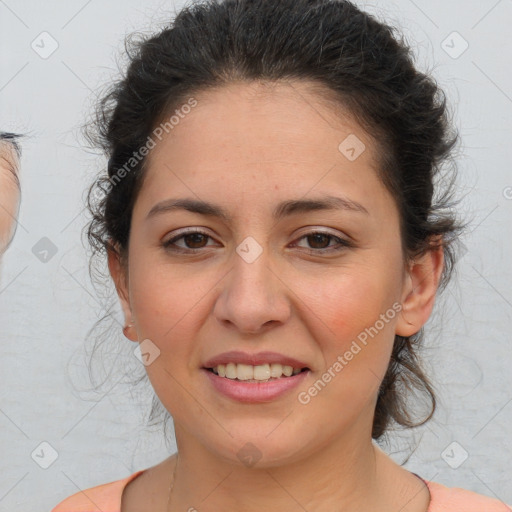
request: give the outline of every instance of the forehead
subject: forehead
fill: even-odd
[[[188,114],[183,116],[177,125],[168,131],[178,141],[208,134],[208,139],[218,143],[225,139],[245,146],[250,145],[268,152],[273,148],[278,152],[284,150],[277,145],[281,142],[310,149],[314,142],[318,149],[324,148],[328,150],[331,142],[335,143],[345,133],[358,133],[363,138],[370,139],[342,103],[334,100],[334,93],[314,83],[291,82],[258,82],[252,83],[238,82],[200,92],[194,96],[198,105]],[[195,143],[209,143],[207,139]]]
[[[283,83],[237,83],[201,92],[192,96],[198,103],[193,109],[186,109],[173,126],[155,145],[147,158],[147,171],[142,190],[153,196],[160,196],[168,192],[169,187],[181,194],[204,196],[206,192],[216,196],[237,194],[238,198],[254,199],[280,195],[282,189],[303,196],[315,187],[324,194],[339,184],[348,192],[358,184],[359,191],[351,190],[361,197],[380,186],[377,174],[376,148],[373,140],[342,105],[329,100],[325,94],[317,94],[318,85],[298,82]],[[357,158],[348,158],[345,152],[347,144],[355,147]]]

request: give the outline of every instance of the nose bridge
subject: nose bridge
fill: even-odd
[[[255,300],[272,300],[272,293],[270,289],[272,286],[272,281],[271,272],[269,268],[271,264],[268,248],[262,246],[257,240],[250,236],[244,239],[236,248],[236,256],[234,256],[234,271],[231,284],[235,286],[234,290],[235,294],[252,294]]]
[[[236,251],[233,255],[233,266],[220,295],[217,299],[215,313],[220,321],[234,324],[240,331],[255,332],[273,323],[286,321],[290,309],[285,291],[272,270],[273,264],[270,257],[271,253],[267,247],[259,243],[255,238],[248,236],[236,247]]]

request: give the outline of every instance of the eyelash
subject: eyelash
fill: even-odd
[[[335,252],[339,252],[349,247],[353,247],[353,243],[345,239],[336,236],[330,233],[322,231],[312,231],[301,236],[298,240],[300,240],[316,235],[324,235],[338,242],[339,247],[318,249],[305,249],[305,251],[311,254],[321,254]],[[162,243],[162,246],[167,250],[173,252],[185,254],[196,254],[203,248],[197,249],[186,249],[178,247],[171,247],[175,242],[189,235],[200,234],[208,238],[213,238],[206,232],[199,230],[193,230],[184,232]]]

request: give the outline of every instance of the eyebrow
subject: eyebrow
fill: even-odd
[[[343,210],[364,213],[369,215],[368,210],[361,204],[348,198],[332,196],[324,196],[318,199],[311,199],[289,200],[279,203],[274,210],[272,215],[275,220],[279,220],[287,216],[300,213],[323,210]],[[217,217],[231,223],[232,219],[228,212],[218,205],[205,201],[187,198],[181,198],[179,199],[168,199],[160,202],[153,206],[146,217],[147,220],[159,214],[177,210],[185,210],[190,212],[208,216]]]

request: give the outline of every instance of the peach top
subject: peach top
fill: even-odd
[[[441,484],[425,480],[413,473],[424,481],[428,487],[431,497],[430,505],[427,512],[512,512],[512,507],[497,499],[459,488],[449,488]],[[123,490],[127,484],[141,474],[145,470],[140,470],[123,479],[100,485],[79,492],[70,496],[57,505],[51,512],[121,512],[121,499]]]

